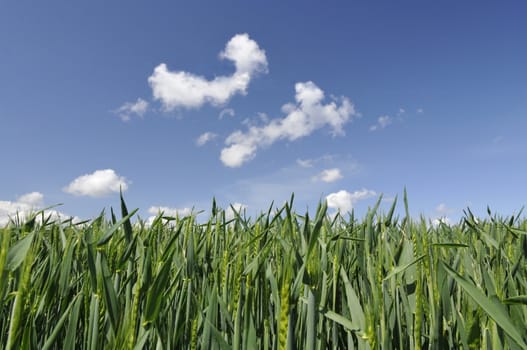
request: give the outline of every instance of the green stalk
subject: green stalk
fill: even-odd
[[[308,288],[308,296],[307,319],[307,323],[306,346],[306,350],[315,350],[316,342],[315,343],[316,335],[317,312],[316,307],[316,299],[315,294],[312,288]]]
[[[9,326],[7,344],[5,349],[10,350],[14,347],[18,340],[19,335],[22,333],[22,329],[21,320],[24,307],[27,288],[31,277],[31,268],[33,260],[33,253],[30,247],[29,250],[24,260],[22,267],[22,271],[17,290],[15,293],[15,299],[12,307],[10,324]]]
[[[11,231],[10,228],[4,228],[0,230],[1,235],[0,240],[0,302],[2,302],[3,296],[3,289],[7,284],[7,273],[4,271],[8,252],[11,235]]]

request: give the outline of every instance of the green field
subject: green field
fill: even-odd
[[[207,222],[197,221],[195,216],[181,218],[159,217],[149,226],[134,219],[135,210],[129,212],[122,200],[120,214],[109,213],[83,224],[49,222],[41,212],[24,223],[13,223],[0,230],[0,345],[6,349],[366,349],[527,349],[527,220],[516,217],[500,217],[490,212],[486,218],[475,218],[468,209],[463,219],[455,225],[431,225],[429,221],[409,218],[406,198],[400,204],[402,215],[395,215],[395,205],[384,213],[378,210],[380,199],[364,218],[329,216],[323,203],[313,217],[292,212],[290,203],[251,219],[238,215],[230,221],[214,202]]]

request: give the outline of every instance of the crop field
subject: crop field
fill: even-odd
[[[181,218],[159,216],[149,225],[135,219],[136,210],[128,210],[122,198],[120,214],[112,212],[85,223],[53,222],[40,212],[23,222],[14,222],[0,230],[0,346],[6,349],[405,349],[527,349],[527,221],[520,217],[501,217],[490,212],[486,218],[475,218],[468,209],[460,223],[432,225],[424,219],[410,219],[406,197],[384,213],[379,208],[380,199],[364,218],[328,215],[323,202],[313,216],[292,212],[292,202],[254,218],[247,218],[239,213],[231,220],[214,202],[208,220],[201,222],[193,215]],[[396,205],[402,206],[404,215],[396,215]]]

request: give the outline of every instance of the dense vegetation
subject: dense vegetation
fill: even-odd
[[[320,205],[314,218],[292,212],[290,204],[251,220],[239,215],[230,221],[214,202],[209,221],[201,223],[193,216],[177,218],[159,216],[151,225],[129,221],[136,211],[129,214],[123,200],[121,205],[122,219],[118,220],[112,210],[110,220],[102,215],[91,222],[80,224],[51,222],[41,213],[23,223],[13,223],[0,230],[0,346],[9,349],[308,349],[527,349],[527,221],[517,217],[501,218],[490,213],[487,219],[476,219],[469,210],[458,224],[435,226],[424,220],[410,220],[405,198],[406,215],[402,219],[394,214],[395,205],[386,213],[379,213],[378,204],[362,219],[327,216],[325,204]]]

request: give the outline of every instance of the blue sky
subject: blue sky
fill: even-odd
[[[457,219],[467,205],[483,216],[487,205],[506,216],[526,205],[527,131],[527,27],[525,2],[455,1],[430,2],[416,1],[339,2],[303,1],[147,1],[49,1],[45,2],[0,1],[0,117],[2,160],[0,175],[0,217],[35,207],[64,203],[57,211],[82,218],[92,218],[104,208],[119,206],[116,190],[123,184],[129,206],[141,208],[140,215],[145,219],[161,207],[168,211],[209,210],[213,195],[223,207],[235,202],[252,214],[266,209],[271,202],[282,203],[295,191],[297,209],[315,208],[319,199],[327,199],[332,211],[354,208],[362,214],[381,192],[388,200],[408,189],[412,214]]]

